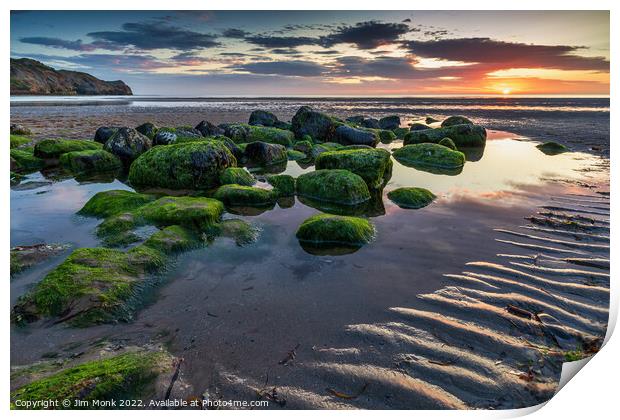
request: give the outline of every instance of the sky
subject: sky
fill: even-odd
[[[54,68],[83,71],[105,80],[124,80],[139,95],[214,96],[379,96],[454,95],[609,95],[609,12],[602,11],[11,11],[11,58],[34,58]]]

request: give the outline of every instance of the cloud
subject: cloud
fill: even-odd
[[[253,44],[268,48],[293,48],[306,45],[319,45],[319,39],[310,37],[300,36],[299,37],[293,36],[283,37],[267,35],[259,35],[247,36],[245,40]]]
[[[175,65],[191,66],[195,66],[211,61],[210,59],[203,57],[198,56],[191,52],[185,52],[177,54],[169,58],[174,62]]]
[[[609,71],[609,62],[601,57],[583,57],[575,54],[583,47],[575,46],[551,45],[541,45],[499,41],[488,38],[460,38],[458,39],[446,39],[426,41],[407,41],[403,42],[410,52],[420,57],[444,59],[444,60],[486,64],[490,68],[500,69],[517,68],[550,68],[566,70],[590,70]]]
[[[149,72],[158,68],[170,67],[170,64],[160,60],[153,56],[149,55],[125,54],[81,54],[69,57],[41,54],[29,54],[25,56],[21,54],[11,53],[11,56],[26,57],[39,60],[56,68],[64,68],[69,67],[73,69],[77,68],[86,69],[97,69],[109,72],[119,72],[123,73],[130,72]]]
[[[45,37],[23,37],[25,38],[20,38],[20,42],[25,43],[44,46],[54,48],[71,50],[76,51],[91,51],[97,48],[97,47],[91,44],[85,44],[79,39],[75,41],[65,40],[59,38]]]
[[[285,61],[269,61],[246,63],[246,64],[230,67],[233,69],[239,71],[244,71],[255,74],[270,75],[296,76],[303,77],[312,77],[321,76],[326,70],[324,67],[314,62],[298,60],[289,60]]]
[[[329,35],[321,37],[321,42],[323,46],[328,47],[338,44],[344,43],[353,44],[362,49],[373,49],[385,45],[393,44],[397,42],[401,36],[409,32],[410,30],[409,26],[403,23],[387,23],[376,21],[359,22],[352,26],[341,26],[333,33]]]
[[[231,38],[235,38],[242,39],[249,35],[250,35],[250,33],[246,31],[240,29],[232,28],[228,28],[222,32],[222,36],[224,37]]]
[[[122,25],[122,30],[118,31],[100,31],[86,34],[98,41],[107,43],[111,46],[122,48],[133,46],[133,47],[145,50],[164,49],[170,49],[184,51],[214,47],[221,45],[216,40],[216,35],[197,32],[159,22],[145,22],[141,23],[126,23]]]
[[[333,74],[344,77],[377,77],[397,79],[407,79],[420,77],[419,70],[413,67],[411,59],[403,57],[379,57],[372,59],[354,56],[339,57],[336,61],[336,69]]]

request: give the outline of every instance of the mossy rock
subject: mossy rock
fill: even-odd
[[[359,175],[367,184],[369,188],[374,189],[380,188],[386,184],[391,177],[393,164],[389,152],[383,149],[362,148],[360,149],[350,149],[325,152],[318,156],[315,163],[316,169],[345,169]]]
[[[388,198],[400,207],[407,209],[417,209],[425,207],[431,203],[437,197],[427,189],[415,187],[404,187],[393,190],[388,193]]]
[[[159,251],[145,246],[139,246],[127,252],[118,251],[106,248],[81,248],[72,252],[67,259],[53,270],[27,294],[21,297],[13,308],[12,319],[17,323],[30,322],[47,317],[59,317],[58,322],[65,321],[77,326],[86,326],[101,323],[130,319],[133,313],[138,290],[145,286],[148,274],[161,268],[164,263],[164,257]]]
[[[456,125],[466,124],[473,125],[474,123],[470,120],[467,118],[463,116],[451,116],[446,119],[441,123],[441,127],[448,127]]]
[[[294,135],[292,131],[282,129],[273,127],[249,125],[250,124],[225,124],[224,134],[232,139],[236,143],[249,143],[259,141],[267,143],[283,145],[283,146],[288,147],[292,146],[294,139]]]
[[[97,236],[103,240],[103,244],[108,247],[123,247],[139,241],[141,238],[136,234],[132,230],[140,224],[138,219],[131,213],[120,213],[106,218],[101,224],[97,226],[96,232]]]
[[[104,150],[86,150],[84,151],[69,152],[60,156],[60,165],[74,173],[89,173],[96,172],[117,171],[122,168],[122,164],[119,158],[112,154]]]
[[[312,148],[310,153],[308,157],[315,159],[321,154],[325,152],[333,151],[342,149],[344,146],[340,144],[328,142],[327,143],[315,144]]]
[[[90,150],[98,150],[102,149],[102,144],[89,140],[73,140],[52,139],[48,140],[44,140],[36,144],[34,148],[34,156],[45,159],[50,159],[59,158],[62,154],[70,152]]]
[[[156,134],[158,130],[157,126],[151,122],[146,122],[137,127],[136,126],[136,131],[152,140],[153,138]]]
[[[30,135],[32,134],[31,130],[24,126],[20,124],[11,124],[10,127],[10,134],[13,135]],[[13,80],[11,80],[11,83],[13,83]]]
[[[232,167],[224,169],[220,176],[220,182],[222,185],[231,184],[235,184],[239,185],[250,186],[254,185],[256,181],[255,177],[244,168]]]
[[[210,142],[194,142],[154,147],[138,157],[131,165],[129,173],[129,180],[133,186],[141,188],[150,187],[176,189],[205,190],[217,187],[220,183],[220,175],[226,168],[236,166],[237,162],[235,157],[221,142],[214,141]]]
[[[251,166],[269,166],[276,165],[279,163],[287,164],[288,158],[287,150],[284,146],[277,144],[272,144],[258,141],[247,144],[244,149],[244,155]]]
[[[399,139],[403,139],[405,135],[409,132],[409,129],[402,127],[400,127],[393,130],[392,131],[398,140]]]
[[[344,124],[335,118],[323,113],[314,110],[307,106],[301,106],[292,119],[292,123],[291,128],[294,133],[296,138],[303,139],[308,136],[317,141],[331,141],[335,139],[336,128]]]
[[[12,276],[57,254],[68,248],[66,246],[55,244],[35,244],[37,245],[21,246],[16,246],[10,249],[10,275]]]
[[[466,124],[458,124],[445,127],[422,130],[411,131],[405,136],[403,145],[423,143],[438,143],[446,137],[451,139],[457,147],[484,147],[486,143],[486,131],[484,127],[478,125]]]
[[[22,180],[24,177],[23,175],[10,171],[10,184],[11,186],[15,186],[19,184]]]
[[[194,248],[200,244],[200,242],[193,231],[185,227],[177,225],[170,225],[150,236],[144,243],[144,245],[158,250],[166,254],[183,251]]]
[[[138,218],[142,218],[147,222],[160,226],[180,225],[200,231],[207,231],[220,221],[224,208],[221,202],[212,198],[196,197],[162,197],[139,208],[133,212]]]
[[[407,145],[393,151],[394,158],[399,162],[405,165],[422,165],[427,167],[431,167],[449,169],[461,168],[465,163],[465,155],[462,153],[437,144],[427,143]]]
[[[15,135],[11,134],[10,137],[10,149],[17,148],[23,146],[32,142],[32,139],[21,135]]]
[[[300,226],[297,231],[296,236],[301,242],[305,242],[317,245],[338,245],[361,246],[373,240],[375,233],[373,225],[366,219],[349,216],[343,216],[327,214],[319,214],[306,219]]]
[[[121,190],[110,190],[96,193],[82,208],[78,213],[82,215],[104,218],[117,214],[124,213],[134,210],[156,199],[150,195],[136,193],[131,191]]]
[[[356,205],[370,200],[370,193],[368,187],[363,178],[356,174],[350,171],[341,169],[323,169],[300,175],[297,179],[297,193],[302,196],[317,200],[347,205]]]
[[[296,182],[295,178],[289,175],[270,175],[265,178],[269,184],[274,187],[274,193],[279,197],[295,196],[296,187]]]
[[[389,130],[378,130],[379,140],[380,138],[381,143],[388,144],[397,139],[397,136],[393,131]]]
[[[570,149],[563,145],[559,143],[555,142],[548,142],[535,146],[546,155],[555,155],[571,151]]]
[[[231,184],[219,187],[214,196],[214,197],[227,205],[236,206],[266,206],[273,205],[277,198],[276,193],[272,190],[267,190],[261,188]]]
[[[452,140],[453,139],[448,138],[444,138],[438,143],[439,145],[447,147],[453,150],[457,150],[456,146]]]
[[[220,235],[233,239],[238,246],[245,246],[255,242],[258,238],[260,231],[258,228],[243,220],[239,219],[228,219],[223,221],[218,225]]]
[[[158,393],[156,382],[160,376],[165,375],[168,380],[163,382],[169,382],[168,376],[173,377],[178,361],[167,352],[159,350],[139,350],[126,352],[116,356],[93,360],[70,367],[32,382],[13,391],[10,395],[12,409],[26,408],[22,404],[26,401],[34,402],[49,401],[68,401],[69,405],[59,404],[58,409],[76,409],[84,407],[74,405],[77,401],[88,402],[94,402],[113,401],[118,399],[141,400],[147,403],[150,398],[161,398],[165,395],[154,395]],[[91,403],[88,408],[93,409],[98,407]],[[16,399],[20,401],[20,405],[15,404]]]
[[[417,131],[431,129],[431,127],[425,124],[419,123],[412,123],[408,131]]]
[[[10,149],[11,165],[11,170],[16,171],[22,172],[37,171],[41,169],[46,165],[44,160],[34,156],[32,148],[27,148],[23,149]]]
[[[307,159],[307,155],[302,152],[295,150],[288,149],[287,152],[288,159],[291,160],[295,161]]]
[[[296,142],[293,148],[296,151],[298,151],[308,156],[311,152],[313,147],[313,142],[308,140],[302,140],[297,142]]]

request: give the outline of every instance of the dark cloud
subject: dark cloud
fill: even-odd
[[[210,59],[203,57],[198,56],[194,53],[190,52],[184,52],[173,56],[170,59],[177,65],[191,66],[198,65],[211,61]]]
[[[306,45],[319,45],[319,39],[310,37],[300,36],[299,37],[293,36],[288,36],[284,37],[259,34],[260,35],[249,36],[245,38],[247,42],[267,48],[293,48]]]
[[[411,60],[405,57],[379,57],[370,59],[354,56],[339,57],[336,61],[337,65],[333,73],[339,76],[352,77],[379,77],[397,79],[408,79],[420,77],[419,71],[412,66]]]
[[[44,46],[48,47],[71,50],[76,51],[91,51],[97,48],[97,47],[91,44],[85,44],[79,39],[75,41],[65,40],[57,38],[47,37],[23,37],[25,38],[20,38],[20,42],[25,43]]]
[[[322,66],[314,62],[298,60],[289,60],[285,61],[270,61],[246,63],[246,64],[231,67],[232,69],[240,71],[246,71],[253,74],[272,75],[294,76],[307,77],[313,77],[322,75],[326,69]]]
[[[294,55],[299,54],[299,51],[293,48],[275,48],[277,49],[273,49],[270,51],[272,54],[283,55]]]
[[[133,46],[133,47],[145,50],[162,49],[170,49],[184,51],[214,47],[221,45],[216,40],[216,35],[197,32],[158,22],[146,22],[142,23],[126,23],[122,25],[122,30],[118,31],[100,31],[86,34],[98,41],[102,41],[114,46],[121,48]]]
[[[337,50],[321,50],[317,51],[312,51],[313,54],[326,55],[334,55],[341,54],[341,52]]]
[[[228,28],[222,32],[222,36],[224,37],[231,38],[235,38],[242,39],[249,35],[250,35],[250,33],[246,31],[240,29],[232,28]]]
[[[329,35],[321,37],[321,44],[326,47],[330,47],[334,45],[344,43],[353,44],[362,49],[373,49],[385,45],[393,44],[398,42],[399,38],[410,31],[409,26],[403,23],[387,23],[376,21],[359,22],[352,26],[341,26],[333,33]]]
[[[219,53],[220,56],[239,57],[251,56],[252,55],[242,53],[230,52],[223,52]]]
[[[159,68],[168,67],[171,65],[150,55],[120,54],[81,54],[69,57],[41,54],[28,54],[27,57],[38,60],[57,68],[67,67],[66,64],[74,68],[84,68],[101,70],[107,72],[147,72]],[[22,57],[24,55],[12,53],[12,56]]]
[[[407,41],[402,43],[414,54],[421,57],[486,64],[490,68],[500,69],[519,68],[548,68],[568,70],[590,70],[609,71],[609,62],[602,57],[587,57],[575,55],[583,47],[575,46],[549,45],[541,45],[509,42],[493,40],[489,38],[462,38],[458,39],[447,39],[427,41]]]

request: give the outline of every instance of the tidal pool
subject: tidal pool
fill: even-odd
[[[424,307],[415,295],[436,290],[446,283],[443,274],[460,271],[464,263],[482,257],[491,262],[506,245],[495,242],[492,227],[515,226],[550,195],[572,189],[571,185],[549,181],[567,179],[588,182],[589,172],[583,171],[595,165],[598,158],[576,152],[547,157],[532,142],[514,140],[510,133],[490,132],[485,150],[468,153],[469,160],[459,174],[431,173],[395,163],[392,178],[371,208],[360,209],[360,214],[369,215],[377,230],[376,240],[354,252],[317,255],[305,251],[294,236],[299,224],[319,210],[296,199],[265,209],[236,209],[225,218],[242,218],[261,229],[257,242],[241,247],[231,239],[219,238],[207,247],[179,255],[160,279],[160,284],[132,322],[79,329],[42,322],[11,330],[11,364],[18,365],[39,361],[44,353],[69,354],[103,339],[139,344],[151,341],[165,342],[174,355],[185,358],[185,377],[197,391],[212,387],[224,373],[259,381],[279,375],[278,360],[298,345],[298,357],[309,356],[314,346],[347,347],[353,339],[346,332],[346,325],[387,320],[386,309],[393,306]],[[93,232],[99,220],[80,217],[75,214],[97,191],[131,188],[118,180],[108,183],[79,183],[72,179],[48,183],[41,173],[29,175],[11,194],[11,246],[39,243],[67,243],[74,247],[100,246]],[[407,186],[428,188],[439,197],[430,206],[416,210],[404,210],[391,203],[386,195],[392,189]],[[11,303],[67,256],[68,251],[11,279]],[[284,172],[295,176],[314,169],[289,161]],[[400,142],[381,146],[389,149],[400,147]],[[31,190],[22,188],[27,182],[36,182]]]

